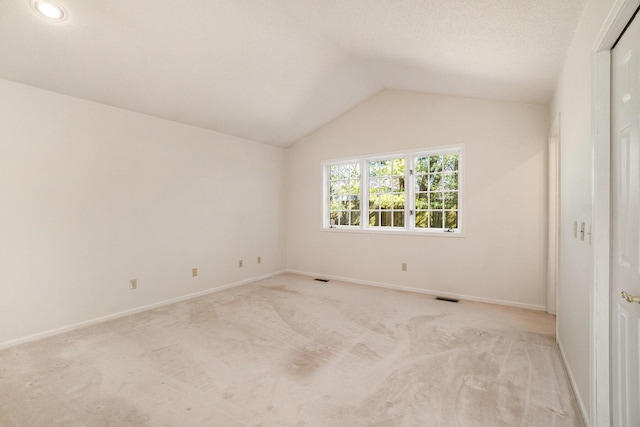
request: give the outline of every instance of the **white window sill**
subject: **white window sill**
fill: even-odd
[[[341,233],[372,234],[403,235],[430,237],[433,237],[464,238],[464,234],[460,231],[450,232],[446,232],[441,230],[437,231],[417,231],[413,230],[409,231],[404,229],[400,230],[388,229],[356,228],[336,227],[324,227],[320,230],[324,232]]]

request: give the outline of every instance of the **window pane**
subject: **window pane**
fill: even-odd
[[[416,190],[419,191],[428,191],[429,187],[429,176],[427,175],[417,175],[416,178]]]
[[[379,179],[377,178],[373,178],[369,180],[369,192],[372,193],[378,192],[378,191],[380,184]]]
[[[444,170],[447,171],[457,171],[458,169],[458,154],[448,154],[444,156]]]
[[[405,171],[405,160],[404,158],[401,158],[393,160],[393,172],[392,170],[393,175],[404,175]]]
[[[335,184],[338,190],[338,194],[342,195],[346,195],[350,194],[350,190],[349,181],[345,180],[340,180],[342,181],[336,181],[336,183]]]
[[[430,215],[429,228],[443,228],[443,212],[441,211],[430,211]]]
[[[331,211],[347,210],[347,202],[344,196],[337,196],[333,198],[330,200]]]
[[[430,167],[429,171],[432,173],[441,172],[442,170],[443,157],[441,156],[431,156],[430,159]]]
[[[392,161],[390,160],[387,160],[379,162],[380,166],[380,175],[391,175],[392,173]]]
[[[340,175],[340,166],[336,165],[330,167],[330,180],[335,180],[339,179]]]
[[[380,205],[381,209],[391,209],[392,207],[393,198],[391,194],[384,194],[382,195],[381,196],[381,200]]]
[[[440,189],[441,187],[442,177],[442,173],[437,173],[439,174],[435,174],[429,175],[430,187],[428,188],[432,191],[436,191]]]
[[[428,211],[418,211],[416,212],[415,221],[415,227],[418,228],[424,228],[428,227]]]
[[[404,227],[404,212],[393,211],[393,226],[396,227]]]
[[[348,210],[348,205],[349,203],[348,196],[340,196],[339,207],[338,211],[339,210]]]
[[[416,198],[416,209],[428,209],[429,198],[428,193],[417,193]]]
[[[429,170],[429,157],[420,157],[416,159],[416,173],[427,173]]]
[[[351,225],[360,225],[360,212],[358,211],[351,211],[350,216],[351,214]]]
[[[443,205],[443,197],[442,193],[438,192],[434,193],[430,193],[430,208],[431,210],[436,209],[442,209]]]
[[[395,210],[400,209],[404,209],[405,205],[405,198],[404,193],[395,193],[397,194],[393,194],[393,209]]]
[[[360,208],[360,201],[358,196],[351,196],[349,207],[350,210],[359,210]]]
[[[359,194],[360,192],[360,181],[358,180],[350,180],[349,182],[349,186],[350,194]]]
[[[370,195],[369,200],[369,208],[372,209],[380,209],[380,196],[376,195]]]
[[[379,226],[380,222],[380,212],[378,211],[374,211],[369,213],[369,225],[372,226]]]
[[[356,163],[350,165],[350,174],[349,178],[351,178],[353,180],[360,180],[360,164]]]
[[[388,192],[392,191],[391,186],[391,178],[389,177],[383,177],[379,179],[380,183],[380,191],[383,192]]]
[[[382,211],[381,214],[381,221],[380,225],[384,227],[390,227],[392,224],[392,212],[388,211]]]
[[[339,224],[342,225],[349,225],[349,212],[347,211],[342,211],[340,212],[339,221],[340,221]]]
[[[404,177],[393,177],[392,180],[392,186],[391,191],[399,192],[400,191],[404,191]]]
[[[447,228],[456,229],[457,227],[458,213],[455,211],[451,211],[449,212],[445,212],[445,228]]]
[[[369,176],[378,176],[379,174],[380,167],[379,162],[369,162]]]
[[[447,192],[449,193],[444,193],[444,208],[447,209],[457,209],[458,203],[458,193],[454,192]]]
[[[339,216],[338,212],[331,212],[330,215],[330,219],[329,223],[333,226],[338,225],[339,220]]]
[[[446,190],[458,190],[458,177],[457,173],[447,173],[443,175],[443,188]]]

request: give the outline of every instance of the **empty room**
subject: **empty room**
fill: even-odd
[[[488,1],[472,0],[190,1],[0,0],[0,426],[640,426],[640,59],[639,0]]]

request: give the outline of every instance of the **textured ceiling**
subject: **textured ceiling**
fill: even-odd
[[[184,2],[164,0],[57,0],[68,11],[68,18],[60,24],[43,20],[33,10],[29,0],[0,0],[0,78],[98,102],[284,147],[315,130],[386,87],[541,104],[549,103],[575,26],[586,0],[192,0]]]

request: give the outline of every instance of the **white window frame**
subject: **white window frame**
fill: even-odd
[[[383,234],[394,234],[451,237],[464,237],[464,211],[466,207],[464,198],[465,188],[465,144],[443,146],[431,147],[420,149],[330,160],[322,161],[322,195],[323,199],[322,208],[322,230],[332,232],[378,233]],[[416,191],[414,173],[416,158],[430,156],[458,153],[458,188],[457,229],[416,228],[414,216],[416,215],[415,197]],[[405,158],[405,214],[404,227],[369,226],[369,163],[382,160],[391,160],[398,158]],[[360,167],[360,226],[347,226],[331,225],[329,217],[330,201],[329,186],[329,168],[334,165],[359,163]]]

